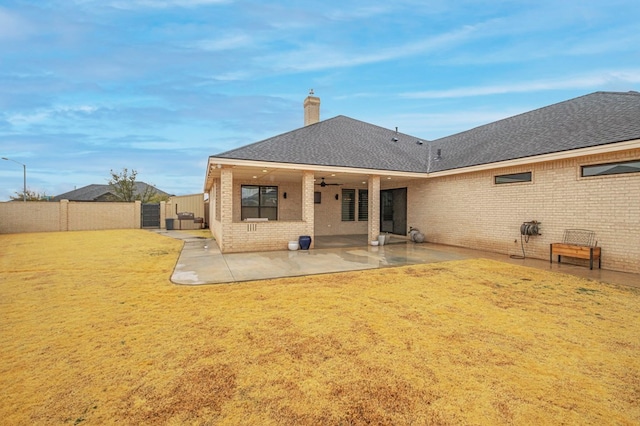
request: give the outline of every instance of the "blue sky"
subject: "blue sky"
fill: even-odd
[[[52,196],[93,183],[106,184],[111,170],[136,169],[139,179],[176,195],[201,192],[208,156],[300,127],[303,123],[302,103],[311,87],[321,99],[321,119],[343,115],[431,140],[516,114],[592,92],[640,90],[640,3],[636,0],[435,1],[389,0],[301,2],[297,1],[169,0],[0,0],[0,155],[27,165],[27,187]],[[0,160],[0,202],[22,188],[22,167],[14,162]]]

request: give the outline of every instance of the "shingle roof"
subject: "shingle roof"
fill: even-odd
[[[440,161],[431,163],[431,171],[445,170],[566,151],[626,141],[640,138],[640,92],[596,92],[587,95],[562,102],[488,124],[460,133],[433,141],[432,149],[441,149],[442,157]]]
[[[65,199],[71,201],[95,201],[109,194],[113,194],[113,191],[110,185],[93,184],[73,190],[53,197],[53,201],[59,201]],[[143,182],[135,182],[136,187],[135,192],[137,194],[142,194],[145,192],[146,188],[150,186],[154,188],[157,194],[161,196],[169,195],[169,194]]]
[[[339,116],[258,142],[213,156],[219,158],[276,162],[415,172],[440,171],[578,149],[636,139],[640,139],[640,92],[596,92],[591,94],[565,101],[498,121],[427,143],[425,139],[401,133],[343,116]],[[441,159],[433,162],[437,149],[441,150]],[[432,161],[428,161],[430,149]]]
[[[258,142],[213,156],[221,158],[303,164],[337,166],[371,169],[416,172],[423,171],[427,158],[427,144],[418,144],[419,138],[343,116],[339,116],[307,126]]]

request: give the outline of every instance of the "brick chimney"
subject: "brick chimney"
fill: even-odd
[[[304,101],[304,124],[305,126],[316,123],[320,121],[320,98],[313,96],[315,92],[311,89],[308,97]]]

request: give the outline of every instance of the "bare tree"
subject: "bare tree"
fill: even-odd
[[[142,194],[137,192],[136,183],[137,171],[132,169],[130,173],[127,168],[123,168],[120,173],[110,170],[111,178],[109,184],[114,194],[118,201],[132,202],[133,201],[139,200],[143,203],[149,202],[156,194],[156,190],[150,185],[147,184]]]
[[[40,193],[36,191],[31,190],[27,188],[26,192],[20,191],[16,191],[14,196],[10,196],[11,201],[48,201],[50,197],[44,192]]]

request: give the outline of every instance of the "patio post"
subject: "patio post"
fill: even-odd
[[[215,237],[221,240],[217,241],[220,249],[224,253],[232,243],[233,239],[233,172],[231,169],[222,168],[220,172],[220,213],[221,235]]]
[[[311,247],[313,247],[315,220],[314,212],[315,208],[314,201],[314,173],[311,171],[304,171],[302,178],[302,219],[307,229],[307,234],[312,237],[312,243]]]
[[[368,181],[368,244],[372,241],[377,239],[380,232],[380,176],[369,176]]]

